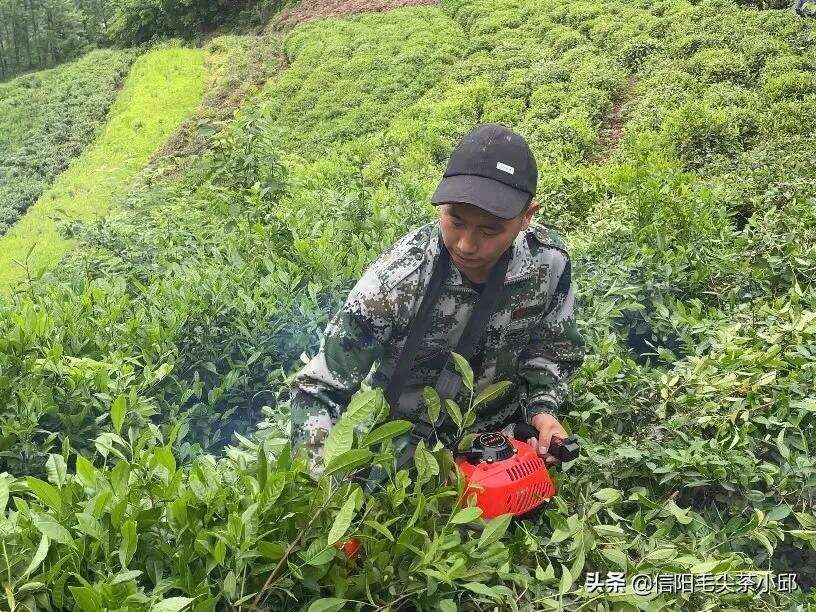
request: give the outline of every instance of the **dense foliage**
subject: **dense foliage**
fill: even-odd
[[[136,54],[130,51],[97,50],[72,63],[50,70],[19,77],[0,86],[0,235],[30,206],[34,203],[57,175],[67,168],[72,159],[79,155],[98,133]]]
[[[244,30],[265,23],[271,15],[292,4],[293,0],[54,0],[0,0],[0,82],[23,72],[51,67],[76,58],[94,48],[112,46],[127,47],[159,39],[177,37],[193,40],[220,28]]]
[[[108,32],[109,40],[122,45],[132,45],[164,37],[176,37],[193,38],[225,25],[240,26],[256,25],[264,22],[272,15],[286,6],[293,4],[293,0],[120,0],[116,5]]]
[[[590,609],[804,609],[814,602],[816,555],[816,399],[813,395],[816,329],[816,141],[795,110],[814,102],[812,27],[786,11],[746,11],[726,2],[562,3],[555,0],[447,0],[442,5],[302,25],[284,41],[290,67],[241,109],[183,176],[167,181],[162,163],[150,169],[116,213],[99,222],[69,228],[84,244],[57,269],[0,303],[0,431],[9,507],[0,532],[8,565],[8,606],[142,609],[156,601],[157,609],[250,607],[262,585],[272,609],[429,608]],[[315,484],[286,446],[288,382],[302,352],[312,355],[325,322],[366,265],[398,235],[435,214],[427,202],[452,144],[477,122],[496,120],[514,126],[528,137],[540,162],[541,220],[569,239],[579,298],[578,318],[589,351],[561,417],[583,442],[584,456],[557,473],[559,494],[537,522],[490,521],[480,537],[459,530],[474,514],[456,514],[461,482],[448,483],[448,451],[423,448],[416,455],[416,473],[395,473],[379,495],[365,495],[347,476],[370,462],[390,463],[388,439],[401,424],[369,426],[385,416],[376,394],[359,394],[332,443],[336,469]],[[583,585],[585,572],[797,572],[802,592],[652,594],[590,594]],[[360,560],[350,563],[332,545],[353,533],[364,542]],[[624,118],[620,143],[605,135],[615,116]]]
[[[46,68],[75,58],[105,41],[105,28],[110,18],[111,4],[108,0],[29,0],[25,2],[18,0],[0,0],[0,81],[25,71]]]

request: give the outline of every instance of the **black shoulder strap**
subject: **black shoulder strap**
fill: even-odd
[[[396,364],[385,392],[385,398],[392,409],[396,407],[403,388],[408,378],[420,343],[430,325],[433,307],[441,295],[444,284],[450,268],[450,256],[440,236],[439,240],[440,252],[434,264],[430,281],[417,313],[412,321],[407,338]]]
[[[417,313],[413,320],[409,333],[385,392],[386,399],[392,408],[397,405],[403,388],[411,371],[419,344],[430,326],[433,308],[441,295],[445,280],[450,267],[450,254],[439,236],[440,253],[434,266],[429,284]],[[490,317],[495,309],[502,287],[512,253],[512,244],[492,268],[486,284],[456,346],[455,351],[467,359],[471,357],[483,335]],[[462,380],[455,372],[452,358],[449,356],[435,386],[442,400],[454,398],[458,393]],[[438,422],[434,425],[442,428],[449,424],[446,420],[447,414],[443,409]]]

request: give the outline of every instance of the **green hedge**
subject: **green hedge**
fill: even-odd
[[[107,112],[118,93],[118,89],[136,56],[132,51],[97,50],[89,53],[81,59],[54,69],[33,73],[0,85],[0,235],[18,219],[54,179],[93,139],[105,121]]]

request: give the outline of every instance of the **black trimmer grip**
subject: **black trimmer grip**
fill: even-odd
[[[539,432],[535,427],[527,423],[519,422],[513,424],[513,435],[517,440],[525,442],[531,438],[539,439]]]
[[[580,446],[576,436],[572,436],[565,438],[554,435],[551,439],[550,445],[547,452],[563,462],[571,461],[575,459],[579,456]],[[533,426],[527,423],[520,422],[513,425],[513,436],[518,440],[525,442],[531,438],[538,438],[539,434],[538,430]]]
[[[562,462],[572,461],[578,457],[580,452],[580,446],[576,436],[571,436],[564,438],[554,435],[551,440],[548,453],[556,457]]]

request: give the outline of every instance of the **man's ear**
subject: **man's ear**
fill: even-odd
[[[523,215],[521,231],[526,230],[531,222],[533,216],[540,208],[540,204],[533,199],[528,207],[522,215]]]

